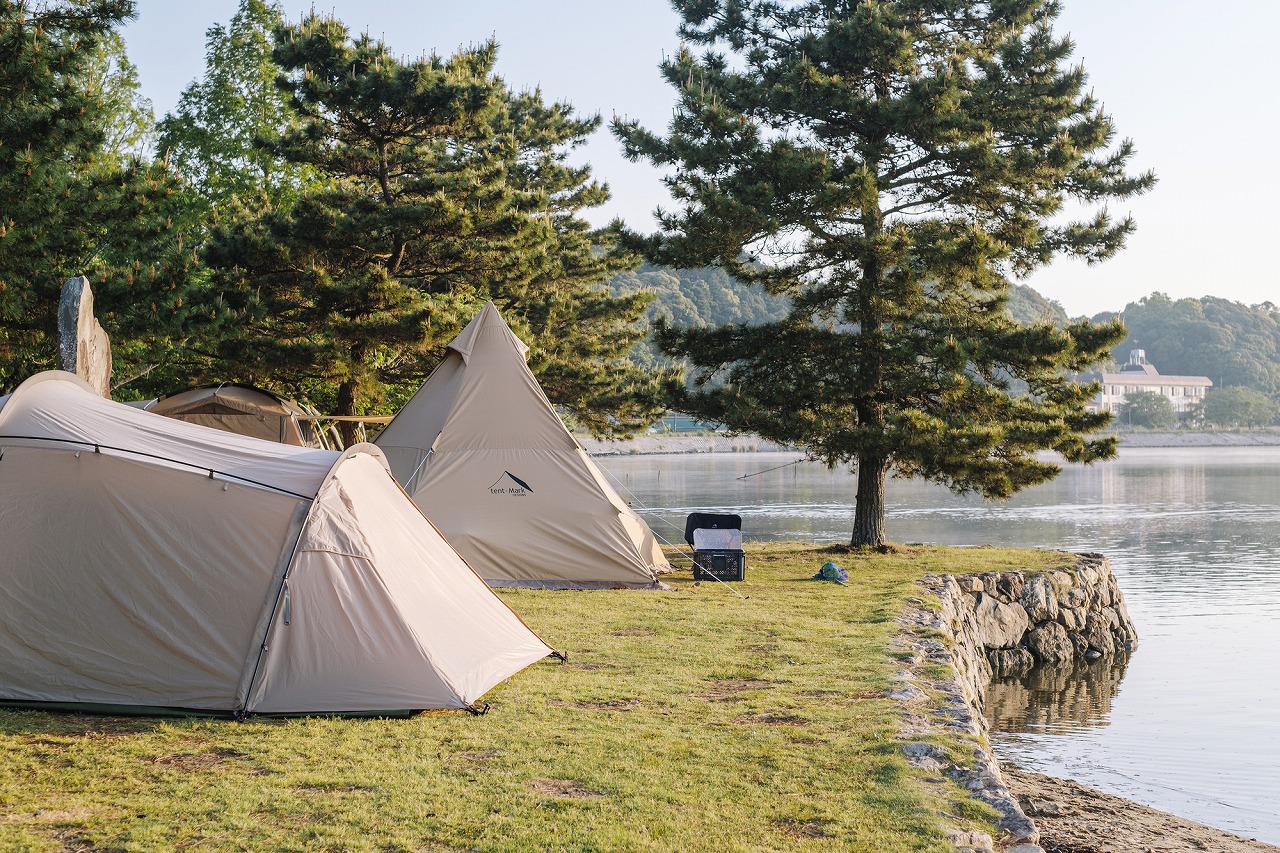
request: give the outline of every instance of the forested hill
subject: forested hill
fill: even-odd
[[[1268,302],[1253,306],[1216,297],[1172,299],[1163,293],[1155,293],[1127,306],[1120,314],[1129,330],[1129,337],[1114,350],[1117,362],[1124,363],[1131,349],[1140,348],[1163,375],[1206,375],[1219,387],[1246,387],[1273,396],[1280,392],[1280,308]]]
[[[1164,375],[1207,375],[1217,386],[1246,387],[1271,395],[1280,394],[1280,308],[1267,302],[1254,307],[1216,297],[1174,299],[1156,292],[1118,311],[1129,329],[1129,337],[1113,350],[1116,364],[1126,363],[1130,349],[1143,348],[1149,361]],[[760,324],[781,319],[786,311],[787,299],[766,294],[759,288],[743,286],[719,269],[677,270],[646,265],[634,272],[620,274],[608,282],[615,296],[648,289],[657,296],[647,313],[650,322],[661,316],[677,327],[713,326],[731,323]],[[1012,286],[1006,311],[1021,324],[1049,321],[1064,326],[1069,317],[1060,303],[1023,284]],[[665,361],[650,342],[641,344],[631,358],[645,367]],[[1115,311],[1096,314],[1092,319],[1099,322],[1117,316]]]
[[[608,282],[613,296],[622,296],[641,291],[653,292],[656,298],[646,311],[650,324],[661,317],[675,327],[701,327],[734,324],[758,325],[785,317],[788,302],[785,298],[768,295],[758,286],[748,286],[736,281],[720,268],[678,270],[645,264],[636,271],[619,274]],[[632,362],[645,369],[674,363],[662,354],[650,339],[633,347],[630,357]]]
[[[743,285],[718,268],[706,268],[691,270],[676,270],[646,264],[636,271],[619,274],[609,282],[613,295],[620,296],[646,290],[656,294],[655,302],[649,307],[648,317],[651,322],[661,317],[677,327],[714,326],[726,324],[761,324],[781,319],[786,313],[787,299],[765,294],[761,288]]]
[[[788,304],[785,297],[771,296],[758,287],[742,285],[719,268],[679,270],[645,264],[636,271],[619,274],[608,282],[614,297],[642,291],[653,292],[656,298],[646,314],[650,323],[661,317],[676,327],[716,326],[730,323],[754,325],[775,321],[784,318]],[[1058,302],[1047,299],[1029,286],[1016,285],[1011,289],[1008,310],[1013,318],[1025,324],[1048,320],[1062,326],[1067,322],[1067,314]],[[650,341],[638,346],[632,357],[633,361],[649,367],[664,360]]]
[[[786,313],[787,299],[764,293],[761,288],[742,285],[719,268],[683,270],[645,265],[636,271],[619,274],[608,283],[615,297],[644,290],[653,292],[657,298],[647,313],[649,321],[662,317],[677,327],[714,326],[732,323],[754,325],[780,320]],[[1058,302],[1046,298],[1028,286],[1016,285],[1011,289],[1008,310],[1014,319],[1024,323],[1051,321],[1063,326],[1067,321],[1067,314]]]

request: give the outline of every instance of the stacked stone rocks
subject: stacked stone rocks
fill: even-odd
[[[928,575],[920,585],[940,606],[935,610],[924,606],[921,599],[912,599],[899,621],[904,629],[897,639],[904,665],[889,696],[903,704],[903,753],[914,766],[945,773],[976,798],[997,809],[1002,837],[998,845],[987,835],[955,829],[951,840],[958,853],[990,853],[998,847],[1007,853],[1046,853],[1038,844],[1039,830],[1007,789],[989,742],[988,723],[982,710],[992,676],[1023,671],[1043,662],[1056,669],[1136,647],[1137,636],[1107,559],[1099,554],[1079,554],[1071,570],[1032,574],[1010,572],[960,576]],[[946,766],[943,753],[926,740],[930,736],[971,738],[974,760],[967,766]],[[951,672],[941,680],[933,673],[940,664]]]
[[[1117,650],[1130,651],[1136,647],[1137,635],[1127,610],[1124,599],[1106,558],[1097,554],[1081,554],[1072,571],[1054,571],[1029,577],[1017,571],[957,577],[955,581],[961,591],[970,597],[978,638],[995,676],[1024,674],[1036,665],[1066,666],[1114,654]]]

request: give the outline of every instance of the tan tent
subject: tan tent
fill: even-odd
[[[657,572],[670,570],[650,529],[613,490],[602,473],[563,424],[525,363],[526,348],[489,302],[450,345],[445,358],[405,407],[376,438],[398,481],[472,567],[492,585],[550,588],[655,588]]]
[[[229,713],[352,713],[471,707],[485,691],[551,651],[465,564],[392,480],[378,449],[365,443],[341,452],[287,446],[170,420],[97,397],[74,375],[50,371],[23,382],[0,410],[0,702],[201,710]]]
[[[291,445],[327,448],[342,446],[318,427],[315,412],[264,389],[242,383],[223,383],[198,386],[169,394],[141,405],[146,410],[172,418],[238,434]]]

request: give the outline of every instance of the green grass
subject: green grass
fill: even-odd
[[[0,710],[0,851],[87,851],[769,850],[947,851],[940,811],[982,824],[986,814],[952,785],[919,779],[901,757],[895,705],[881,696],[897,666],[886,649],[894,618],[926,572],[998,571],[1064,565],[1062,554],[1003,549],[900,548],[890,554],[857,554],[799,545],[750,545],[743,601],[715,582],[693,583],[687,570],[670,577],[672,592],[596,591],[582,592],[504,591],[501,596],[550,644],[569,653],[568,663],[544,660],[489,693],[489,714],[431,713],[410,719],[252,719],[246,723],[200,719],[127,718]],[[807,580],[829,558],[850,569],[850,586]]]

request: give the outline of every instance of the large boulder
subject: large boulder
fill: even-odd
[[[974,609],[978,637],[986,649],[1003,648],[1010,648],[1018,645],[1031,625],[1025,609],[1018,603],[1004,604],[992,595],[979,594]]]
[[[1075,656],[1074,646],[1066,630],[1056,622],[1045,622],[1030,631],[1025,642],[1027,647],[1039,663],[1056,665],[1072,663]]]
[[[1031,621],[1037,623],[1054,620],[1058,617],[1059,606],[1052,582],[1048,576],[1039,575],[1029,579],[1023,587],[1020,601]]]
[[[1084,628],[1086,620],[1086,611],[1082,608],[1064,607],[1059,607],[1057,622],[1063,626],[1068,632],[1080,631]]]
[[[63,286],[58,309],[58,355],[60,368],[83,379],[101,396],[109,398],[112,364],[110,342],[106,332],[95,317],[92,292],[87,278],[80,276],[66,280]]]
[[[1089,648],[1103,655],[1112,655],[1116,650],[1115,624],[1118,620],[1114,611],[1109,609],[1098,611],[1089,612],[1083,634]]]

